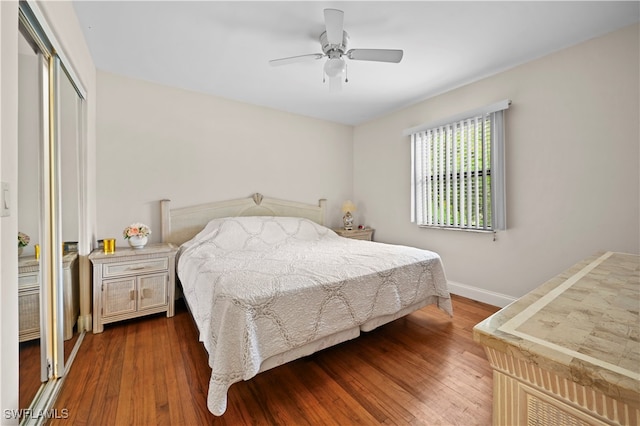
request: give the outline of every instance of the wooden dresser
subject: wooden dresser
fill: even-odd
[[[584,260],[475,326],[473,338],[483,346],[494,372],[493,425],[640,425],[640,256],[608,252]]]

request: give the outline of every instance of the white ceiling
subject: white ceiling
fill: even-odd
[[[640,1],[616,2],[523,2],[445,2],[425,1],[387,2],[233,1],[74,1],[75,8],[97,69],[144,80],[347,124],[357,124],[558,50],[637,22],[640,16]],[[324,30],[323,8],[336,8],[344,11],[344,26],[350,37],[349,48],[384,48],[404,50],[403,62],[396,64],[348,60],[348,81],[340,93],[332,93],[322,79],[324,59],[278,67],[268,66],[269,59],[322,52],[318,38]]]

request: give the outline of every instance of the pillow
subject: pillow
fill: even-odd
[[[213,244],[222,249],[227,250],[254,249],[264,249],[275,248],[281,243],[295,241],[318,241],[322,238],[336,236],[331,230],[308,219],[295,217],[253,216],[246,217],[230,217],[211,220],[202,231],[195,236],[192,240],[184,244],[183,247],[207,243]]]

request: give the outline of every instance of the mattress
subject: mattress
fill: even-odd
[[[208,407],[214,415],[222,415],[226,409],[226,397],[229,386],[236,382],[249,379],[259,372],[265,360],[289,359],[288,353],[308,354],[306,348],[320,349],[328,345],[315,343],[324,340],[331,342],[334,336],[356,337],[360,329],[368,330],[432,302],[452,316],[452,309],[441,259],[436,253],[416,248],[342,238],[327,228],[303,218],[273,217],[237,217],[213,220],[191,240],[183,244],[178,255],[178,274],[189,307],[199,330],[199,335],[208,353],[212,373],[209,386]]]

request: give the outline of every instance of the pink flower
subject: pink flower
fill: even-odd
[[[124,229],[123,234],[124,238],[126,239],[137,236],[143,237],[147,236],[152,233],[150,229],[147,225],[140,223],[135,223],[130,225]]]

